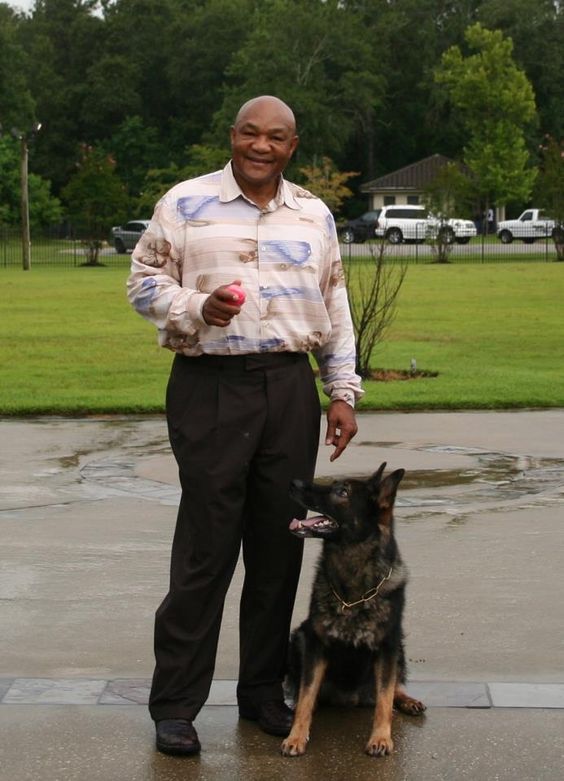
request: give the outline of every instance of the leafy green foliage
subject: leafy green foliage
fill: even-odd
[[[296,115],[300,136],[300,144],[296,154],[297,165],[321,155],[332,157],[339,154],[350,139],[370,123],[381,102],[384,84],[373,65],[377,43],[368,39],[360,15],[348,13],[338,0],[305,3],[298,0],[269,0],[256,7],[247,39],[234,56],[226,74],[228,78],[222,107],[215,117],[215,140],[224,138],[241,103],[257,94],[275,94],[291,105]]]
[[[21,166],[20,145],[18,141],[10,136],[0,138],[0,225],[14,226],[19,224],[21,219],[21,178],[20,174]],[[37,228],[59,223],[62,215],[62,209],[59,199],[52,196],[50,189],[50,183],[32,172],[28,177],[29,211],[30,227]]]
[[[163,145],[160,140],[157,128],[146,124],[141,116],[136,115],[127,117],[117,128],[111,138],[104,142],[103,147],[116,162],[115,172],[125,184],[129,197],[135,202],[140,196],[143,190],[145,180],[149,172],[160,164],[164,153]]]
[[[185,165],[179,167],[175,162],[163,169],[150,169],[145,176],[142,192],[136,200],[136,206],[138,214],[151,214],[156,202],[174,185],[184,180],[206,174],[223,168],[229,159],[229,152],[224,148],[211,147],[204,145],[194,145],[187,150],[187,161]]]
[[[554,138],[547,136],[544,143],[541,147],[542,160],[536,193],[537,203],[543,206],[556,223],[556,228],[553,234],[557,252],[558,260],[564,260],[564,141],[557,142]]]
[[[469,138],[464,148],[463,159],[473,175],[482,206],[486,209],[493,203],[503,204],[509,201],[528,200],[537,171],[528,166],[529,156],[525,141],[524,128],[535,120],[535,105],[533,89],[524,72],[518,68],[512,57],[513,43],[499,31],[490,31],[477,22],[467,29],[465,36],[470,53],[465,57],[458,46],[452,47],[445,52],[435,73],[436,82],[445,88],[454,107],[459,113]]]
[[[117,223],[127,215],[128,198],[124,186],[115,173],[115,161],[99,148],[83,145],[81,149],[81,157],[77,165],[77,170],[62,193],[67,206],[68,213],[75,227],[90,249],[88,264],[98,264],[98,251],[103,240],[107,238],[110,226]]]
[[[24,48],[19,41],[17,35],[18,29],[17,18],[15,14],[7,5],[0,3],[0,121],[6,131],[13,126],[24,127],[31,126],[34,118],[34,101],[25,76],[25,72],[28,58]]]
[[[437,152],[461,161],[469,141],[468,116],[498,118],[502,114],[522,131],[525,147],[517,145],[515,159],[536,147],[546,132],[559,139],[564,135],[564,46],[564,4],[546,0],[289,0],[51,0],[37,0],[30,15],[16,14],[0,0],[0,120],[6,133],[12,125],[29,127],[35,118],[44,124],[30,161],[31,171],[52,182],[57,196],[74,173],[75,149],[82,143],[104,148],[116,158],[116,170],[132,198],[146,192],[143,180],[149,170],[185,169],[190,164],[185,151],[197,145],[224,148],[229,127],[242,100],[272,91],[293,105],[302,140],[288,178],[297,176],[298,169],[330,156],[337,170],[361,172],[351,187]],[[433,78],[442,55],[453,47],[485,56],[481,40],[466,41],[463,34],[478,19],[490,31],[501,33],[503,41],[513,40],[512,63],[532,83],[537,100],[538,124],[513,107],[510,93],[500,96],[492,78],[475,82],[485,112],[457,109],[445,86]],[[532,182],[525,177],[523,188],[508,188],[522,206]],[[501,59],[494,58],[490,72],[496,80],[506,76]],[[491,158],[503,155],[493,131],[489,142]],[[357,193],[356,211],[365,209],[362,196]],[[500,188],[497,179],[487,187]]]
[[[356,172],[339,172],[330,158],[324,156],[320,164],[316,164],[300,168],[304,186],[314,194],[321,198],[333,213],[338,213],[343,201],[351,196],[352,192],[346,184],[348,180],[357,175]]]

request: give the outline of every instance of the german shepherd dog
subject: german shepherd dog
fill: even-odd
[[[308,618],[292,633],[286,686],[289,694],[298,695],[292,730],[282,744],[281,751],[284,756],[299,756],[305,753],[316,700],[343,705],[370,705],[374,707],[373,727],[365,747],[366,754],[376,757],[390,754],[393,749],[391,730],[393,707],[411,715],[421,715],[426,708],[423,703],[408,696],[402,688],[406,673],[402,627],[402,619],[407,572],[394,537],[393,510],[397,488],[406,471],[399,469],[384,477],[384,464],[367,480],[345,479],[326,485],[293,480],[290,493],[295,500],[309,509],[322,514],[302,521],[292,520],[290,531],[300,537],[316,537],[324,540],[313,585]]]

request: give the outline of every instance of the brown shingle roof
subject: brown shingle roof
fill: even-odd
[[[440,169],[446,164],[453,161],[449,158],[441,154],[435,154],[361,185],[360,190],[367,193],[383,190],[408,190],[421,191],[434,179]]]

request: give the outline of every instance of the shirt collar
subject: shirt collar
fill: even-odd
[[[229,202],[234,200],[239,197],[249,200],[243,193],[234,176],[231,161],[229,161],[221,173],[221,181],[219,197],[220,202]],[[275,204],[276,208],[285,205],[290,208],[297,210],[302,208],[295,198],[288,183],[281,174],[277,193],[271,202]]]

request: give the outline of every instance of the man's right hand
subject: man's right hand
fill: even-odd
[[[233,302],[238,299],[232,292],[228,290],[229,285],[234,284],[240,286],[241,280],[236,280],[226,285],[216,288],[209,296],[205,302],[202,309],[202,316],[207,325],[211,325],[221,327],[225,327],[229,325],[233,317],[240,313],[242,307]]]

